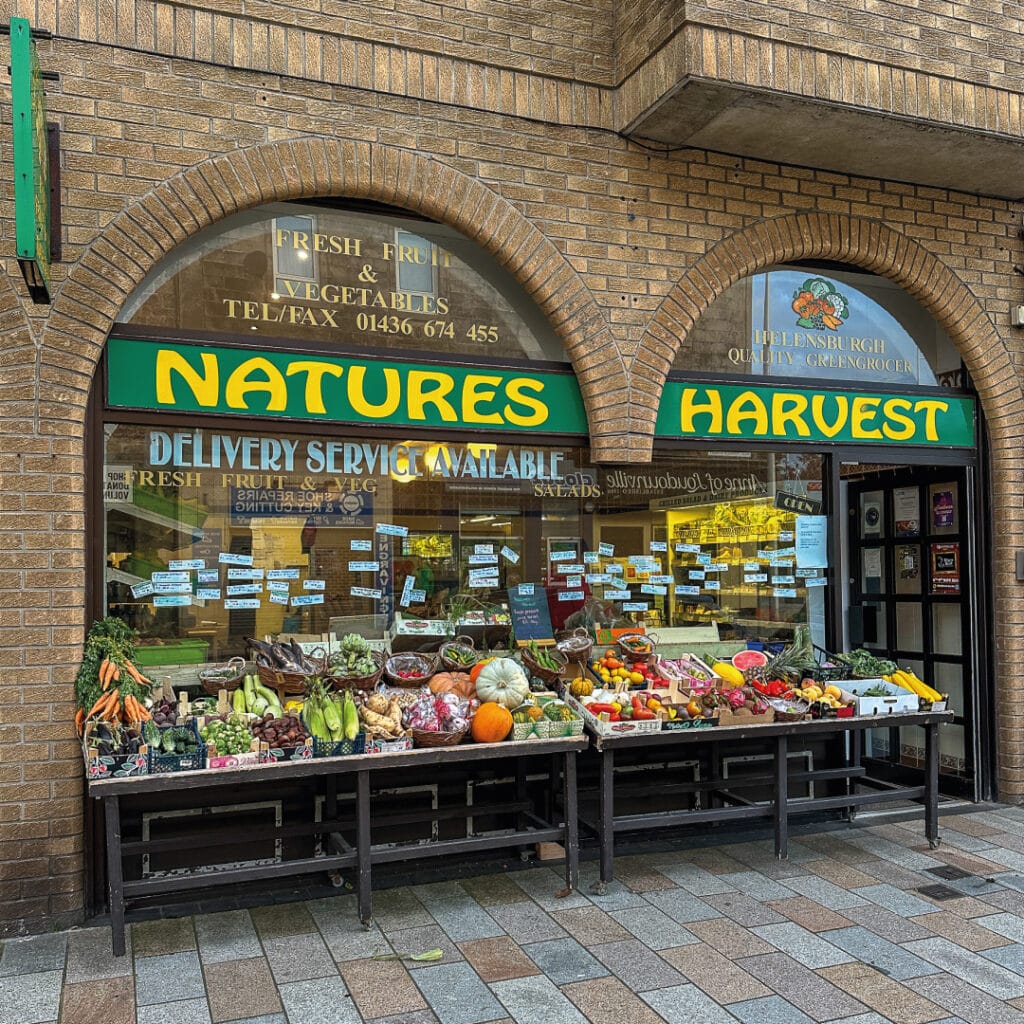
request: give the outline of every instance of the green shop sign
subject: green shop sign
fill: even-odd
[[[588,425],[580,392],[574,374],[383,361],[114,338],[109,339],[108,400],[112,407],[311,420],[329,423],[368,424],[587,435]]]
[[[587,415],[575,377],[568,373],[383,361],[142,340],[114,337],[108,341],[108,404],[121,408],[279,418],[335,423],[587,435]],[[975,443],[975,403],[964,397],[713,384],[671,381],[665,384],[655,430],[656,437],[678,438],[973,447]]]
[[[949,447],[973,447],[975,443],[975,401],[957,396],[899,395],[871,392],[732,385],[715,385],[670,381],[665,385],[656,424],[656,436],[669,437],[905,445],[931,445]]]

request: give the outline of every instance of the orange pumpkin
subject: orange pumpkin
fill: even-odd
[[[454,692],[467,699],[474,697],[476,692],[475,685],[471,678],[470,674],[461,672],[439,672],[432,677],[429,683],[429,688],[431,692],[436,694],[448,692]]]
[[[506,708],[495,702],[488,702],[481,705],[477,710],[472,720],[471,733],[474,740],[478,742],[500,742],[506,739],[513,727],[513,720],[511,712]]]
[[[483,667],[495,659],[493,658],[487,658],[477,662],[470,670],[469,674],[472,682],[475,685],[478,676]]]

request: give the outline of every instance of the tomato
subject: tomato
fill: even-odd
[[[702,713],[702,708],[699,702],[692,700],[687,705],[686,710],[690,718],[700,717]]]

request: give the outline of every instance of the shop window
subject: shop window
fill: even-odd
[[[760,378],[813,379],[819,382],[840,381],[894,385],[962,387],[965,383],[958,350],[930,314],[899,286],[884,278],[847,269],[782,266],[742,279],[717,298],[695,324],[676,357],[674,371],[751,376]]]
[[[518,283],[490,255],[449,227],[393,212],[382,213],[298,203],[277,203],[234,215],[189,239],[151,272],[126,304],[117,333],[187,330],[206,333],[245,335],[324,347],[334,351],[431,352],[440,357],[567,361],[560,339]]]
[[[390,442],[361,438],[117,424],[107,426],[105,479],[106,593],[108,612],[126,619],[141,635],[146,665],[186,665],[242,654],[246,636],[359,632],[413,648],[439,642],[447,630],[468,631],[488,647],[510,643],[508,591],[524,582],[544,589],[554,628],[644,625],[670,643],[784,644],[802,624],[824,645],[827,573],[820,456],[770,453],[661,452],[649,467],[594,467],[587,448],[444,441]]]

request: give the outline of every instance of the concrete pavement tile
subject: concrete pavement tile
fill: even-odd
[[[413,972],[413,976],[426,1002],[442,1024],[477,1024],[505,1016],[506,1012],[468,963],[462,962],[429,966]],[[529,978],[496,983],[502,985],[536,984],[543,979]]]
[[[899,916],[891,911],[875,905],[866,905],[847,909],[844,913],[851,921],[894,943],[900,943],[930,937],[933,933],[921,925]]]
[[[943,845],[968,852],[973,852],[984,856],[986,852],[994,848],[992,843],[986,838],[978,837],[952,832],[943,832],[942,837]]]
[[[107,926],[71,931],[68,935],[67,959],[65,983],[71,983],[117,977],[126,977],[132,975],[133,955],[130,929],[126,929],[126,955],[114,958],[112,951],[111,932]]]
[[[668,987],[684,983],[685,979],[658,955],[650,950],[639,941],[631,939],[593,947],[591,951],[614,974],[634,991]]]
[[[881,863],[881,859],[828,833],[819,835],[805,837],[801,840],[808,848],[821,854],[825,859],[825,863],[835,863],[853,866],[872,860],[876,863]],[[813,862],[808,862],[808,870],[817,872],[809,865]]]
[[[737,891],[759,902],[784,898],[794,895],[794,891],[779,881],[769,878],[757,871],[745,871],[719,876],[721,880],[727,882]]]
[[[631,937],[629,932],[617,921],[604,911],[596,907],[582,907],[552,912],[551,917],[572,936],[585,946],[590,946],[627,939]]]
[[[828,941],[827,933],[820,936],[792,922],[763,926],[752,929],[753,933],[780,950],[786,952],[799,962],[812,970],[850,962],[852,958],[849,953]]]
[[[131,926],[133,953],[136,958],[154,955],[163,955],[197,949],[193,920],[190,916],[178,918],[153,920],[136,923]]]
[[[940,816],[940,830],[944,831],[948,829],[958,832],[979,837],[992,836],[997,836],[1001,834],[1001,830],[974,818],[972,815],[966,814],[952,814]]]
[[[782,923],[784,918],[768,906],[742,894],[735,893],[708,897],[705,902],[719,912],[745,927]]]
[[[713,874],[723,874],[746,870],[748,866],[730,855],[725,846],[692,849],[685,851],[685,855],[678,858],[688,862]],[[666,873],[663,867],[659,867],[662,873]]]
[[[946,974],[906,980],[906,985],[970,1024],[1024,1024],[1024,1014],[1010,1006],[1005,1002],[982,991],[958,977]]]
[[[1024,976],[1024,945],[1017,943],[983,951],[981,955],[995,963]]]
[[[195,916],[195,930],[201,959],[204,964],[238,960],[262,956],[263,951],[248,910],[237,910],[215,914]]]
[[[541,977],[512,979],[495,983],[490,987],[517,1024],[587,1024],[587,1020],[549,979]],[[491,1018],[475,1018],[479,1020],[488,1020]],[[443,1017],[442,1024],[449,1024]],[[461,1022],[449,1022],[453,1024],[461,1024]]]
[[[494,906],[490,908],[491,915],[514,940],[521,945],[527,943],[563,937],[567,934],[551,916],[533,902],[529,901],[510,905]]]
[[[860,926],[856,926],[823,933],[822,937],[838,947],[845,950],[862,963],[879,971],[896,980],[938,973],[939,969],[933,964],[914,955],[901,946],[893,943]]]
[[[577,893],[568,898],[570,902],[555,899],[549,903],[542,903],[549,912],[579,906],[575,899],[576,895],[582,895],[592,904],[606,911],[628,908],[644,904],[642,893],[633,891],[626,883],[619,878],[603,885],[599,885],[600,871],[598,862],[594,861],[581,864]]]
[[[903,917],[910,917],[930,914],[938,911],[938,907],[919,897],[888,884],[878,884],[853,890],[854,893]]]
[[[531,898],[505,874],[496,874],[463,879],[460,882],[462,888],[482,906],[486,908],[495,905],[500,905],[525,901]]]
[[[813,1024],[810,1018],[796,1007],[779,996],[774,995],[732,1004],[728,1009],[744,1024]]]
[[[436,923],[409,886],[373,893],[372,909],[373,919],[377,926],[386,934],[394,930],[431,926]]]
[[[768,902],[768,906],[780,914],[810,931],[817,932],[849,926],[851,922],[845,917],[816,903],[815,901],[803,896]]]
[[[706,921],[692,922],[687,929],[717,951],[731,958],[755,955],[774,951],[774,947],[752,932],[728,918],[719,918]]]
[[[372,1024],[438,1024],[437,1017],[428,1009],[421,1010],[375,1019]],[[492,1022],[492,1024],[516,1024],[507,1017],[501,1020]],[[281,1024],[287,1024],[283,1020]]]
[[[1002,871],[1008,870],[1016,872],[1024,872],[1024,852],[1009,849],[1004,846],[993,846],[982,853],[985,858],[1001,866]]]
[[[1013,940],[996,933],[973,921],[969,921],[947,911],[944,910],[918,918],[909,919],[929,929],[937,935],[975,952],[1007,945]]]
[[[190,999],[139,1007],[136,1024],[185,1024],[211,1024],[210,1011],[205,997]]]
[[[40,1024],[57,1020],[61,1002],[62,973],[58,971],[47,971],[7,977],[0,984],[3,997],[0,1001],[0,1024]]]
[[[724,872],[713,873],[697,865],[675,860],[658,862],[658,871],[676,885],[696,896],[703,896],[734,891],[734,887],[726,881]],[[740,873],[747,870],[745,865],[733,862]]]
[[[662,1019],[619,979],[614,977],[605,977],[564,985],[561,990],[581,1012],[590,1024],[662,1024]]]
[[[730,959],[704,943],[661,951],[663,958],[717,1002],[722,1004],[759,998],[773,994],[771,990]]]
[[[655,950],[697,942],[698,940],[692,932],[650,904],[640,907],[610,912],[609,916],[618,922],[631,934],[651,949]]]
[[[1005,869],[993,861],[985,859],[979,855],[972,855],[962,851],[944,850],[935,851],[932,855],[949,865],[954,866],[975,875],[988,876],[999,873]]]
[[[854,1016],[867,1011],[867,1007],[783,953],[776,953],[738,960],[736,965],[767,985],[778,994],[815,1020],[824,1021],[839,1017]]]
[[[307,934],[264,939],[262,944],[276,984],[337,975],[338,971],[333,958],[318,931],[313,934]]]
[[[632,892],[639,893],[675,887],[676,883],[659,871],[652,868],[649,864],[645,864],[643,858],[627,858],[616,858],[615,871],[617,878],[625,884]]]
[[[709,900],[717,899],[740,898],[739,894],[731,893],[716,897],[709,897],[705,900],[694,896],[682,889],[674,889],[647,893],[643,895],[645,900],[674,920],[683,924],[698,920],[706,920],[722,916],[721,911],[710,905]]]
[[[1001,888],[990,887],[988,891],[977,894],[979,900],[1000,910],[1009,912],[1024,917],[1024,894],[1016,891]]]
[[[885,883],[903,890],[910,890],[915,889],[923,885],[934,884],[939,880],[934,875],[926,874],[899,865],[886,862],[880,865],[874,862],[865,862],[860,865],[876,884],[883,878]]]
[[[831,1022],[831,1024],[893,1024],[889,1018],[877,1013],[866,1013],[855,1016],[841,1019]]]
[[[735,1024],[736,1018],[694,985],[681,985],[676,987],[639,993],[641,998],[659,1014],[669,1024]]]
[[[261,1015],[257,1017],[251,1017],[228,1022],[225,1024],[288,1024],[287,1019],[283,1013],[277,1014]]]
[[[849,838],[849,842],[890,863],[901,866],[912,871],[917,871],[941,866],[941,862],[935,858],[911,849],[910,844],[904,845],[882,837],[859,832]]]
[[[63,972],[66,962],[68,934],[63,933],[36,935],[23,938],[12,938],[5,941],[0,959],[0,978],[29,973],[44,973],[49,971],[58,970]]]
[[[831,910],[844,911],[852,907],[865,905],[868,901],[861,897],[815,875],[805,874],[785,880],[787,887],[812,900],[819,905]]]
[[[992,906],[975,897],[963,895],[956,898],[939,901],[934,901],[942,911],[952,914],[964,919],[971,919],[992,914]],[[931,897],[925,897],[931,901]]]
[[[510,877],[526,894],[546,911],[556,910],[588,905],[589,901],[580,891],[560,898],[556,895],[565,889],[565,880],[563,875],[550,868],[536,868],[529,870],[516,872]],[[593,864],[583,864],[580,870],[580,889],[586,888],[590,881],[587,871],[592,871],[594,881],[597,877],[597,866]]]
[[[429,926],[412,928],[392,932],[389,936],[394,952],[405,954],[417,954],[438,948],[443,950],[443,962],[450,963],[464,960],[457,945],[437,924]],[[410,970],[417,971],[431,965],[431,961],[414,962],[407,960],[406,965]]]
[[[455,942],[500,936],[505,931],[493,917],[470,897],[464,893],[461,899],[437,900],[425,905],[434,919]]]
[[[311,933],[317,930],[316,925],[305,903],[289,903],[251,908],[250,914],[257,931],[261,938],[268,938]]]
[[[486,983],[536,975],[540,973],[537,966],[509,936],[502,936],[475,940],[460,943],[459,947],[465,958]]]
[[[276,1013],[283,1009],[268,962],[262,958],[210,964],[205,966],[206,991],[210,1006],[212,1019],[215,1023],[243,1018]]]
[[[544,974],[556,985],[560,985],[602,976],[610,972],[587,950],[571,937],[541,942],[524,945],[523,950]]]
[[[827,860],[809,862],[806,866],[808,871],[847,890],[871,885],[877,882],[877,875],[870,874],[848,863],[838,863]]]
[[[340,965],[338,969],[358,1010],[365,1019],[391,1016],[427,1008],[422,996],[405,965],[398,961],[377,961],[366,959],[348,961]]]
[[[285,984],[280,987],[280,999],[287,1017],[292,1024],[362,1024],[362,1020],[340,976],[328,979],[317,979]]]
[[[1006,912],[974,919],[974,923],[998,935],[1019,943],[1024,943],[1024,919],[1013,913]]]
[[[358,919],[355,904],[346,898],[342,897],[309,902],[309,910],[333,959],[338,962],[354,959],[364,959],[376,953],[392,953],[392,947],[376,923],[366,930]],[[423,919],[430,926],[434,922],[424,911]],[[419,914],[413,913],[413,921],[419,920]],[[379,898],[374,897],[375,908]],[[417,900],[416,906],[422,909]]]
[[[924,1024],[944,1015],[946,1011],[912,989],[908,988],[877,970],[864,964],[847,964],[819,970],[819,974],[866,1005],[883,1014],[895,1024]]]
[[[1024,977],[1017,974],[944,939],[935,938],[919,940],[904,945],[907,950],[935,964],[955,977],[969,978],[972,985],[1000,999],[1005,999],[1024,996]]]
[[[128,977],[65,985],[61,1002],[61,1024],[135,1024],[136,1016],[133,980]],[[0,1016],[5,1012],[0,1004]],[[5,997],[8,991],[4,988]]]
[[[140,1007],[153,1004],[204,997],[203,974],[198,955],[194,950],[172,954],[142,958],[135,960],[136,996],[136,1005]]]

